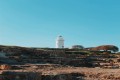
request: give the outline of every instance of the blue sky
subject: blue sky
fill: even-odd
[[[79,44],[84,46],[87,47],[92,47],[100,45],[109,44],[115,45],[119,47],[120,47],[120,0],[0,0],[0,44],[3,45],[15,45],[20,46],[41,47],[55,47],[55,40],[58,35],[62,35],[65,39],[65,47],[69,47],[75,44]]]

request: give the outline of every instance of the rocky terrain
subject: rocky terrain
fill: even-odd
[[[105,45],[101,46],[89,48],[79,49],[64,49],[46,48],[30,48],[15,46],[0,46],[0,80],[43,80],[120,80],[120,74],[119,76],[120,70],[120,55],[118,51],[119,50],[116,46],[108,45]]]

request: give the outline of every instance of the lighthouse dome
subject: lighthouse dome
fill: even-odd
[[[57,40],[61,40],[64,41],[64,40],[62,36],[59,36],[58,35]]]

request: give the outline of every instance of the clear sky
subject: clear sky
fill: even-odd
[[[120,47],[120,0],[0,0],[0,44],[3,45],[15,45],[20,46],[41,47],[55,47],[55,40],[58,35],[62,35],[64,37],[65,41],[65,47],[70,47],[71,45],[78,44],[82,45],[85,47],[92,47],[100,45],[109,44],[115,45],[119,47]]]

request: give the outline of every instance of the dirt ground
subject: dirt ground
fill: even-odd
[[[24,70],[10,70],[8,71],[13,71],[17,72],[22,71],[30,71],[41,72],[43,76],[44,75],[52,75],[65,74],[76,73],[80,73],[84,75],[85,75],[84,78],[84,80],[120,80],[120,69],[105,69],[97,67],[95,68],[80,67],[55,67],[57,68],[49,67],[44,68],[46,67],[42,68],[37,68],[39,69],[35,68],[37,69],[29,68],[28,68]],[[3,71],[5,70],[1,70],[1,72]]]
[[[93,68],[79,67],[69,67],[65,68],[59,68],[47,70],[48,69],[44,70],[39,70],[42,71],[43,76],[44,75],[49,75],[53,74],[54,75],[58,74],[71,73],[80,73],[85,75],[86,79],[87,80],[120,80],[120,69],[104,69],[97,67],[99,68],[95,67],[97,68]]]

